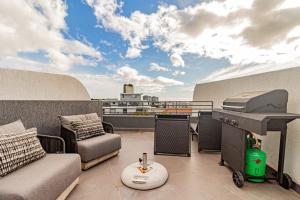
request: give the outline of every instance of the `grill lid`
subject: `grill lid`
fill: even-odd
[[[240,112],[253,113],[286,113],[287,111],[288,92],[286,90],[282,89],[276,89],[278,90],[264,91],[259,91],[242,93],[233,97],[227,99],[223,101],[223,106],[222,106],[224,110],[228,110]]]

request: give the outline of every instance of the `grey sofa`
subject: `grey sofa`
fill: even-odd
[[[121,148],[121,139],[120,135],[114,133],[113,126],[108,123],[102,122],[103,128],[106,133],[107,134],[79,141],[76,140],[76,133],[71,129],[70,125],[71,121],[86,120],[96,118],[98,117],[96,113],[92,113],[90,114],[80,115],[64,116],[60,116],[61,122],[61,137],[64,138],[66,145],[66,153],[78,153],[81,158],[81,166],[82,170],[86,170],[105,160],[117,155],[118,155],[119,151]]]
[[[14,172],[4,177],[0,178],[0,200],[53,200],[55,199],[60,200],[65,199],[72,190],[79,182],[79,176],[81,172],[80,167],[80,159],[79,155],[75,154],[47,154],[45,157],[21,168]]]
[[[53,199],[61,200],[66,198],[79,181],[79,176],[81,172],[80,165],[80,158],[77,154],[47,154],[46,156],[15,171],[3,177],[0,177],[0,200],[42,200],[55,200]],[[53,136],[46,137],[45,135],[40,137],[41,143],[46,152],[48,153],[47,148],[53,151],[53,146],[49,145],[50,144],[60,144],[55,146],[55,151],[64,152],[64,144],[61,138]],[[0,127],[0,134],[2,133],[17,132],[25,130],[24,126],[22,125],[21,121],[15,121],[17,122]],[[58,149],[59,145],[61,149]],[[47,144],[46,141],[50,142]]]

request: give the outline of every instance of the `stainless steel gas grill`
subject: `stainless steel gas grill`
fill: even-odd
[[[244,93],[234,97],[226,99],[223,103],[223,109],[214,109],[213,114],[213,118],[222,121],[222,133],[221,156],[220,165],[224,165],[225,161],[233,170],[233,181],[238,187],[242,187],[246,179],[251,178],[244,173],[245,169],[245,164],[247,135],[254,133],[262,136],[267,135],[267,131],[281,131],[278,167],[277,173],[268,174],[265,176],[259,178],[266,179],[273,179],[278,181],[280,185],[287,189],[291,188],[292,182],[290,176],[284,173],[284,163],[285,151],[287,128],[287,124],[295,119],[300,118],[299,114],[286,113],[287,109],[288,93],[286,90],[273,90],[271,91],[265,91]],[[275,170],[267,170],[271,172]],[[270,132],[272,135],[274,132]]]
[[[226,99],[223,103],[223,109],[232,111],[248,113],[285,113],[287,110],[288,92],[285,90],[273,90],[271,91],[260,91],[243,93],[233,97]]]

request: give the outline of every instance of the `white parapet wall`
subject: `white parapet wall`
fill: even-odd
[[[90,97],[86,89],[81,82],[71,76],[55,74],[35,72],[29,71],[20,70],[4,69],[0,69],[0,99],[3,100],[90,100]]]
[[[256,91],[278,89],[286,89],[289,93],[288,112],[293,113],[300,113],[300,67],[288,69],[260,74],[237,78],[213,82],[197,84],[194,90],[193,99],[194,101],[207,100],[213,100],[215,108],[221,107],[223,100],[227,98],[243,92],[252,91]],[[288,130],[286,150],[285,168],[285,172],[292,176],[293,180],[299,185],[300,183],[300,120],[296,120],[288,125]],[[263,137],[264,146],[263,147],[267,154],[267,159],[269,164],[277,170],[277,166],[279,143],[279,133],[269,133],[267,137]]]

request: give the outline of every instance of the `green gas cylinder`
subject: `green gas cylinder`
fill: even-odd
[[[266,154],[265,152],[261,150],[261,142],[260,140],[259,147],[255,146],[254,147],[255,142],[254,138],[250,137],[251,138],[247,138],[247,143],[246,158],[246,162],[245,173],[250,176],[261,177],[265,176],[266,166]],[[264,182],[264,179],[260,179],[250,178],[247,180],[254,182]]]

